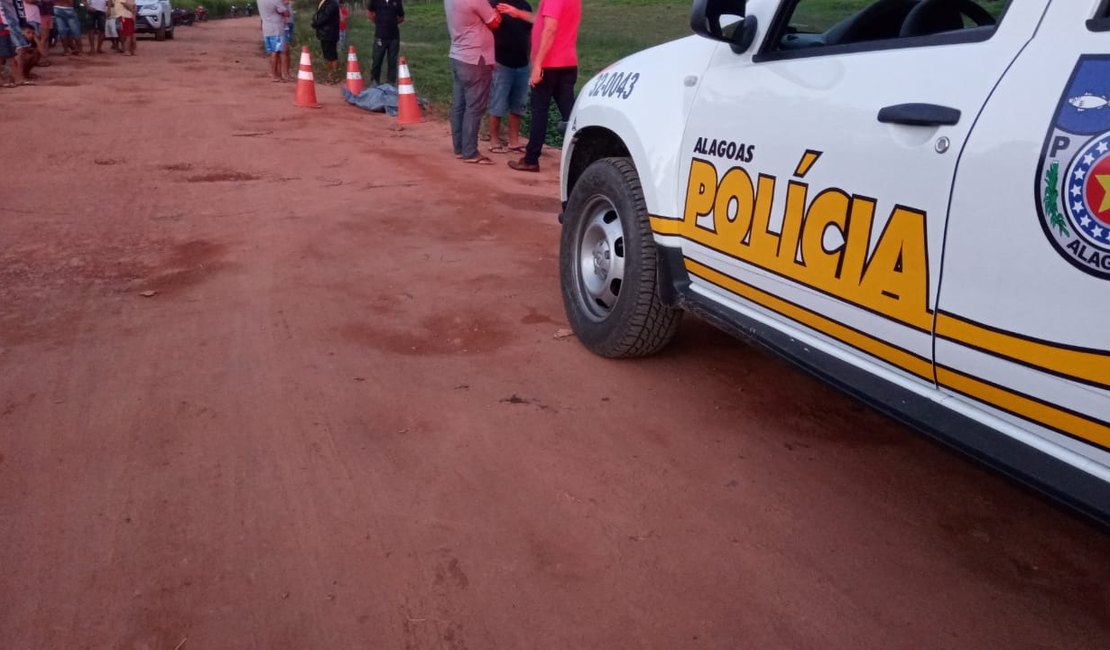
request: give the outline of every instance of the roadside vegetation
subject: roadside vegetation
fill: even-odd
[[[689,2],[682,0],[583,0],[583,17],[578,48],[580,61],[579,88],[600,70],[623,57],[651,46],[690,34],[689,23]],[[405,0],[406,21],[401,27],[401,55],[407,59],[418,95],[430,101],[430,112],[440,117],[446,116],[451,103],[452,82],[448,56],[450,43],[442,0]],[[351,4],[347,44],[356,48],[363,77],[369,83],[374,29],[361,5]],[[318,80],[323,78],[322,55],[310,24],[315,4],[296,3],[295,58],[302,45],[309,45]],[[549,142],[557,144],[556,119],[549,120]],[[345,48],[340,52],[341,65],[345,67]],[[539,0],[528,0],[536,8]]]
[[[244,8],[248,2],[241,0],[237,1],[231,0],[172,0],[172,5],[175,9],[179,8],[184,9],[194,9],[198,6],[204,6],[207,11],[210,18],[223,18],[229,16],[231,5],[237,5]],[[248,4],[255,4],[255,2],[251,2]]]

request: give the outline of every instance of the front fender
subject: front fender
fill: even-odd
[[[692,36],[655,47],[620,60],[586,83],[577,100],[569,123],[561,164],[561,198],[565,202],[570,194],[570,169],[576,146],[581,144],[576,135],[594,127],[613,133],[618,137],[633,160],[640,178],[648,211],[656,215],[678,215],[677,185],[679,152],[688,116],[704,71],[718,43]]]

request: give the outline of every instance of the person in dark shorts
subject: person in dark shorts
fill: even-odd
[[[489,105],[489,130],[491,138],[491,153],[525,152],[520,140],[520,128],[521,118],[525,112],[528,99],[530,71],[530,56],[532,23],[505,15],[499,29],[494,32],[496,66],[493,75]],[[504,3],[526,12],[532,12],[532,6],[525,0],[504,0]],[[500,140],[500,129],[502,120],[508,115],[507,143]]]
[[[337,0],[320,0],[312,22],[312,26],[316,32],[326,64],[327,72],[327,83],[334,84],[339,82],[338,69],[338,55],[337,48],[339,36],[339,9]]]
[[[86,0],[86,10],[89,26],[87,33],[89,48],[89,52],[98,54],[102,53],[102,48],[105,36],[107,9],[107,0]]]
[[[375,35],[371,73],[371,84],[376,85],[381,84],[381,72],[383,60],[387,63],[387,82],[396,85],[400,39],[398,25],[404,22],[404,11],[402,0],[368,0],[367,15],[375,23]]]

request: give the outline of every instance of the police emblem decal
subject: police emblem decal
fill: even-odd
[[[1075,266],[1096,277],[1110,280],[1110,56],[1082,56],[1059,102],[1053,122],[1046,139],[1037,174],[1037,206],[1043,229],[1057,251]]]

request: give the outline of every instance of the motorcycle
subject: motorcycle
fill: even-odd
[[[205,7],[201,5],[198,5],[195,10],[196,21],[201,22],[206,22],[208,19],[208,13]]]
[[[171,13],[172,23],[174,26],[181,25],[192,26],[197,19],[196,11],[179,8],[174,8]]]

